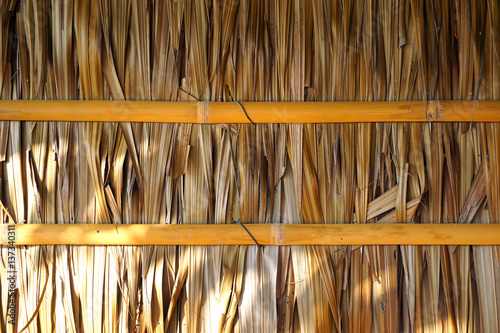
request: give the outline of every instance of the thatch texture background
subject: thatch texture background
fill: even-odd
[[[221,1],[69,0],[1,1],[0,92],[1,99],[231,100],[231,96],[240,101],[317,100],[500,99],[500,4],[498,0],[464,1],[382,0],[378,1],[234,0]],[[268,223],[377,223],[403,221],[419,223],[500,223],[500,124],[392,124],[228,125],[1,122],[0,129],[1,214],[3,223]],[[498,247],[387,246],[353,247],[95,247],[35,246],[17,248],[17,327],[7,325],[6,247],[2,248],[0,268],[0,332],[20,331],[33,317],[28,332],[124,332],[128,331],[207,332],[330,332],[403,331],[416,332],[498,332],[500,328],[500,268]]]

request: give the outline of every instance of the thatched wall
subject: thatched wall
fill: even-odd
[[[0,126],[1,214],[3,223],[269,223],[353,223],[411,222],[420,223],[500,223],[500,124],[399,124],[225,125],[2,122]],[[1,2],[0,91],[1,99],[74,99],[209,100],[337,100],[500,99],[500,5],[497,0],[479,1],[304,1],[207,1],[5,0]],[[0,331],[21,330],[32,318],[29,332],[221,331],[266,332],[395,331],[498,332],[500,328],[500,268],[498,247],[387,246],[275,247],[95,247],[33,246],[16,248],[15,327],[9,325],[8,248],[3,247],[0,268]]]

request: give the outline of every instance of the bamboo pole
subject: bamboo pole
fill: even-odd
[[[233,102],[170,102],[146,101],[64,101],[0,100],[0,120],[29,121],[86,121],[199,123],[211,124],[218,123],[250,123],[249,117],[254,123],[335,123],[358,122],[469,122],[500,122],[500,101],[430,101],[426,104],[422,101],[400,102],[395,101],[387,102],[241,102],[242,107]],[[249,118],[243,113],[243,107]]]
[[[245,228],[238,224],[214,225],[206,225],[110,224],[4,224],[2,232],[2,245],[120,245],[256,245],[248,233],[253,236],[259,245],[420,245],[500,245],[500,224],[244,224]]]

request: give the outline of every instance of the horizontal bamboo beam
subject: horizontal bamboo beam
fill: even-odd
[[[250,233],[259,245],[423,245],[500,245],[500,224],[244,224],[245,228],[239,224],[200,225],[118,224],[25,224],[11,225],[4,224],[2,235],[2,245],[161,245],[255,245]]]
[[[430,101],[426,104],[422,101],[390,102],[241,102],[242,107],[236,102],[173,102],[151,101],[44,101],[22,100],[1,100],[0,105],[0,120],[29,121],[93,121],[116,122],[159,122],[182,123],[250,123],[249,117],[254,123],[335,123],[358,122],[487,122],[500,122],[500,101]]]

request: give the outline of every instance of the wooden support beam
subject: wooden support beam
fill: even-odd
[[[260,245],[427,245],[500,245],[500,224],[244,224],[245,228],[236,224],[210,225],[110,224],[4,224],[2,232],[2,246],[37,245],[256,245],[245,229],[251,234]]]
[[[486,101],[429,101],[426,105],[423,101],[389,102],[242,102],[241,104],[254,123],[334,123],[359,122],[500,122],[500,101]],[[171,102],[149,101],[60,101],[9,100],[0,100],[0,120],[29,121],[94,121],[117,122],[151,122],[196,123],[212,124],[217,123],[251,123],[241,108],[236,102]]]

